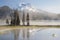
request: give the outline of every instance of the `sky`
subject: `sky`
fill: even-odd
[[[29,3],[32,7],[46,11],[54,13],[60,13],[60,0],[0,0],[0,6],[6,6],[4,5],[10,6],[8,7],[15,9],[13,8],[18,8],[21,3],[25,3],[25,4]]]

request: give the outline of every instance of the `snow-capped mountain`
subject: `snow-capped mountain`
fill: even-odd
[[[52,13],[39,9],[34,8],[30,6],[31,7],[25,6],[27,7],[23,7],[23,11],[26,13],[24,14],[29,13],[30,14],[30,18],[33,19],[38,19],[41,20],[39,19],[50,20],[56,20],[60,19],[58,16],[58,14],[54,13]],[[22,11],[22,13],[23,13],[23,12]]]
[[[23,10],[19,10],[19,14],[21,19],[22,19],[23,11],[25,14],[26,15],[28,12],[30,16],[30,19],[37,20],[42,20],[40,19],[47,20],[56,20],[60,19],[60,14],[52,13],[39,9],[37,9],[31,6],[25,6],[21,8]],[[11,14],[13,13],[11,12],[15,11],[7,6],[3,6],[1,7],[0,8],[0,19],[4,19]],[[26,16],[25,16],[25,17],[26,17]]]

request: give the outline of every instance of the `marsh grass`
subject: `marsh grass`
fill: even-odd
[[[1,27],[0,25],[0,29],[9,28],[44,28],[42,27],[51,28],[60,28],[60,25],[36,25],[24,26],[16,26],[6,25],[2,25]]]

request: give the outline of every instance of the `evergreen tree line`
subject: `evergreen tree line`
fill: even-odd
[[[15,26],[20,25],[20,20],[18,10],[14,10],[13,16],[9,16],[11,17],[10,25],[11,25]],[[27,25],[28,27],[29,25],[29,14],[28,12],[26,17]],[[24,26],[25,24],[25,13],[23,11],[23,17],[22,20]],[[9,20],[7,19],[6,18],[6,23],[9,24]]]

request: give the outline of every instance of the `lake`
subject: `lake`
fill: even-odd
[[[19,29],[15,29],[3,31],[0,31],[0,40],[60,40],[60,28],[21,28]]]

